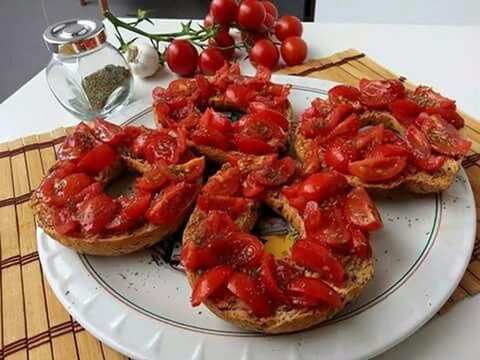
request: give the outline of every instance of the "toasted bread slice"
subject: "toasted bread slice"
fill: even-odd
[[[389,182],[377,183],[368,183],[355,176],[349,175],[345,176],[349,184],[353,186],[360,186],[364,187],[370,191],[383,191],[398,188],[403,188],[410,192],[423,194],[439,192],[448,189],[454,181],[456,175],[461,167],[462,158],[448,158],[447,160],[439,170],[433,173],[421,171],[416,171],[412,173],[408,173]],[[384,124],[386,128],[392,129],[403,136],[405,130],[404,126],[397,121],[390,113],[382,111],[367,111],[359,116],[362,126]],[[297,129],[295,133],[295,139],[294,143],[295,151],[299,160],[303,161],[306,153],[313,141],[304,137]]]
[[[261,318],[256,317],[250,309],[240,300],[236,298],[232,298],[227,301],[221,302],[206,301],[205,305],[217,316],[244,329],[269,333],[285,333],[303,330],[330,319],[358,296],[366,285],[373,277],[374,269],[374,262],[372,257],[366,259],[350,256],[345,256],[341,259],[345,272],[345,286],[341,288],[336,287],[330,284],[343,298],[343,304],[341,308],[324,307],[308,308],[301,308],[286,306],[279,307],[272,316]],[[278,192],[271,192],[264,202],[291,223],[302,236],[304,232],[303,219],[296,209],[290,206],[286,198]],[[206,216],[200,211],[195,208],[184,232],[183,242],[194,241],[199,236],[197,224]],[[256,207],[252,207],[235,221],[241,230],[248,232],[252,229],[256,219]],[[199,274],[187,271],[187,279],[192,287]]]
[[[182,213],[178,214],[178,219],[167,225],[157,225],[150,223],[146,223],[139,227],[125,233],[103,236],[85,237],[63,235],[57,232],[54,227],[55,209],[39,200],[36,190],[32,195],[30,203],[38,225],[50,236],[64,245],[71,248],[80,253],[92,255],[111,256],[116,256],[131,253],[148,247],[167,238],[167,236],[177,231],[186,221],[190,213],[194,206],[199,190],[191,196],[189,205]],[[120,156],[128,168],[137,172],[142,173],[150,168],[150,165],[143,161],[125,154]],[[118,175],[121,169],[117,163],[113,167],[109,167],[97,177],[97,181],[105,185]]]

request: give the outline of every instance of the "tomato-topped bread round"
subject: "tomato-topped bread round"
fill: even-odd
[[[193,79],[181,79],[171,82],[167,88],[156,87],[153,91],[155,121],[159,128],[168,128],[175,125],[185,129],[188,136],[188,143],[198,152],[217,162],[226,162],[228,154],[236,152],[259,155],[274,153],[281,153],[287,151],[292,110],[287,97],[291,86],[275,84],[270,81],[271,72],[259,65],[255,76],[242,76],[237,63],[229,67],[226,65],[211,77],[197,76]],[[232,122],[226,114],[219,111],[235,111],[236,120]]]
[[[303,162],[303,169],[306,174],[314,172],[321,168],[329,168],[344,174],[351,185],[375,189],[390,189],[402,186],[410,191],[420,193],[430,193],[447,189],[452,183],[461,166],[461,159],[470,150],[471,142],[462,137],[459,131],[465,122],[456,111],[455,102],[435,92],[430,88],[419,86],[413,91],[405,89],[399,80],[361,80],[359,88],[342,85],[336,86],[329,91],[328,99],[324,100],[318,98],[313,101],[310,107],[301,114],[295,140],[296,153]]]
[[[373,275],[374,267],[370,244],[369,231],[376,230],[383,226],[379,213],[365,190],[359,187],[352,188],[341,175],[331,172],[321,172],[302,177],[297,173],[295,161],[288,157],[278,159],[275,154],[259,157],[250,156],[238,158],[223,165],[219,172],[210,178],[201,191],[197,203],[184,232],[181,256],[192,291],[191,304],[196,306],[203,302],[217,316],[242,328],[269,333],[284,333],[305,329],[330,318],[358,296]],[[250,233],[257,219],[257,211],[261,203],[266,204],[292,224],[299,234],[288,254],[281,258],[276,258],[266,251],[261,240]]]
[[[205,162],[203,157],[194,157],[187,147],[185,135],[181,129],[153,130],[142,127],[129,126],[125,128],[97,119],[92,127],[81,122],[66,139],[57,152],[58,160],[49,171],[32,196],[31,203],[38,223],[51,237],[81,253],[100,255],[121,255],[147,247],[163,239],[169,234],[175,232],[184,223],[193,207],[201,185]],[[105,187],[125,170],[137,173],[133,192],[115,198],[105,192]]]

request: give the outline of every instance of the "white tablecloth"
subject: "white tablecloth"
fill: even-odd
[[[304,25],[304,35],[309,45],[309,58],[323,57],[350,48],[355,48],[365,52],[375,60],[416,83],[428,84],[438,89],[445,95],[456,99],[459,107],[475,117],[480,118],[480,48],[479,44],[480,26],[424,26],[402,25],[338,24],[331,23],[327,24],[309,23]],[[404,359],[408,358],[425,359],[479,359],[480,343],[477,338],[480,333],[480,296],[463,301],[445,315],[436,317],[414,335],[379,358],[384,359]],[[48,131],[58,126],[73,125],[78,121],[66,112],[56,101],[47,88],[43,70],[0,105],[0,120],[2,125],[0,133],[0,142],[26,135]],[[167,82],[171,77],[168,71],[162,71],[153,79],[135,82],[135,99],[149,98],[151,89],[155,84]],[[157,31],[171,31],[178,28],[179,20],[155,20]],[[254,71],[245,61],[242,65],[245,71]]]

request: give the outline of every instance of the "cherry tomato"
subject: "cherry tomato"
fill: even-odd
[[[234,219],[246,211],[249,203],[247,199],[240,197],[236,197],[216,195],[200,195],[197,200],[197,204],[198,208],[207,213],[210,211],[224,211]]]
[[[214,23],[215,23],[213,15],[209,12],[204,19],[203,24],[203,25],[205,28],[209,28],[213,27]]]
[[[191,241],[187,241],[189,242],[184,243],[182,247],[180,256],[182,265],[188,270],[193,271],[203,268],[209,268],[218,264],[217,256],[214,253],[212,248],[208,244],[203,246],[198,246]]]
[[[470,149],[472,143],[461,136],[455,127],[440,117],[435,115],[431,116],[423,112],[418,119],[421,131],[423,132],[430,143],[433,149],[443,154],[450,156],[459,156],[466,155]]]
[[[87,235],[97,235],[103,232],[108,223],[114,218],[119,209],[119,204],[114,201],[110,196],[102,193],[79,204],[77,208],[77,219],[80,224]]]
[[[367,147],[373,147],[377,145],[382,143],[384,138],[384,129],[385,129],[383,124],[378,124],[380,125],[373,126],[363,131],[359,132],[357,136],[353,140],[355,146],[358,150],[363,149]]]
[[[223,65],[225,61],[224,55],[220,50],[213,48],[206,48],[199,54],[198,64],[201,72],[206,75],[212,75],[216,73]]]
[[[237,2],[234,0],[212,0],[210,4],[210,13],[214,18],[215,22],[222,25],[227,25],[231,22],[235,20],[237,14],[238,8]]]
[[[371,231],[377,230],[383,227],[383,224],[379,213],[375,205],[364,188],[356,187],[350,191],[345,200],[344,207],[344,213],[348,220],[348,221],[364,230]]]
[[[275,20],[278,18],[278,9],[271,1],[265,0],[263,1],[262,2],[263,7],[264,6],[266,13],[270,14]]]
[[[214,268],[210,269],[197,278],[193,286],[191,301],[192,306],[197,306],[201,304],[201,302],[206,300],[215,293],[218,289],[227,284],[227,283],[233,272],[233,269],[227,266],[219,266]]]
[[[353,161],[357,160],[357,151],[355,147],[349,142],[339,138],[338,138],[330,144],[329,144],[325,152],[324,160],[327,165],[332,168],[342,173],[348,173],[348,164]]]
[[[350,101],[354,102],[360,100],[360,91],[356,88],[352,86],[342,85],[337,85],[329,90],[328,94],[328,98],[331,103],[334,104],[344,103],[346,101]]]
[[[388,107],[388,105],[399,98],[403,97],[405,93],[405,89],[403,85],[400,81],[392,79],[386,80],[372,80],[362,79],[360,82],[359,87],[361,94],[361,102],[369,108],[378,109],[384,109]]]
[[[303,26],[301,22],[296,16],[286,15],[279,18],[275,25],[274,31],[276,36],[280,41],[284,41],[287,37],[292,36],[301,36],[303,32]]]
[[[411,125],[421,112],[423,109],[411,100],[407,99],[397,99],[389,105],[389,109],[397,120],[405,126]]]
[[[297,65],[303,63],[307,56],[307,49],[308,51],[307,45],[301,37],[297,36],[290,36],[283,40],[280,49],[281,55],[286,64],[290,66]]]
[[[387,144],[382,144],[378,145],[372,149],[372,150],[367,153],[367,157],[381,157],[402,156],[406,156],[410,155],[408,150],[405,146],[393,144],[385,143]]]
[[[215,37],[208,40],[208,45],[221,51],[224,57],[227,62],[233,55],[235,50],[234,46],[235,42],[234,38],[229,34],[228,30],[221,30]]]
[[[114,163],[117,158],[116,152],[114,148],[107,144],[102,144],[95,147],[85,154],[79,162],[77,167],[82,171],[84,171],[90,174],[97,174],[109,166]]]
[[[277,65],[279,58],[279,53],[277,48],[274,43],[270,40],[266,39],[259,39],[254,45],[251,49],[249,55],[250,61],[255,65],[261,65],[266,67],[272,69]]]
[[[434,92],[432,88],[424,86],[419,86],[415,89],[414,94],[419,101],[423,107],[436,107],[453,110],[456,110],[456,106],[455,101],[445,97],[435,91]]]
[[[321,280],[313,278],[304,277],[300,277],[292,281],[288,286],[288,290],[291,292],[297,293],[310,296],[318,299],[325,303],[334,307],[339,308],[343,305],[343,301],[340,295],[336,291]]]
[[[376,158],[368,158],[350,163],[348,167],[351,174],[360,178],[361,180],[369,182],[380,182],[394,179],[396,177],[405,169],[407,163],[406,161],[406,157],[378,157]]]
[[[215,129],[203,128],[196,130],[192,133],[191,138],[194,144],[199,145],[208,146],[218,148],[225,151],[231,149],[231,144],[230,139],[219,131]]]
[[[360,128],[360,121],[357,115],[354,113],[350,115],[344,120],[340,122],[328,135],[328,139],[333,139],[336,137],[352,137],[357,134]]]
[[[187,77],[193,75],[197,67],[198,59],[198,53],[196,49],[189,41],[185,40],[178,39],[172,41],[167,48],[165,58],[168,65],[171,70],[175,73],[181,76]]]
[[[218,172],[213,176],[209,178],[202,190],[204,194],[224,196],[234,196],[238,194],[240,190],[241,186],[242,175],[240,171],[237,167],[232,167],[225,169]]]
[[[176,220],[185,213],[195,199],[195,195],[198,189],[198,185],[184,182],[170,185],[166,188],[153,199],[149,208],[145,214],[147,220],[153,224],[162,225],[170,224]]]
[[[438,115],[458,129],[462,128],[464,125],[464,120],[455,110],[447,108],[437,107],[427,107],[424,111],[430,115]]]
[[[272,187],[282,185],[286,183],[293,175],[295,173],[296,165],[295,160],[287,156],[282,159],[275,161],[272,166],[264,168],[250,174],[256,182],[266,187]]]
[[[259,282],[249,275],[237,272],[232,275],[228,283],[227,288],[240,299],[245,302],[257,317],[267,317],[271,315],[273,311],[272,305],[269,299],[264,295],[266,295]]]
[[[278,301],[282,302],[286,299],[278,284],[278,281],[276,277],[276,271],[275,260],[271,254],[265,253],[263,257],[260,269],[260,274],[261,280],[264,285],[267,292],[272,298]]]
[[[265,9],[263,5],[260,1],[254,0],[244,0],[240,5],[238,10],[237,21],[240,27],[244,29],[251,30],[260,30],[265,19],[266,13]]]
[[[275,18],[270,14],[266,12],[265,15],[265,17],[261,27],[262,29],[267,31],[271,29],[274,26],[275,22]]]
[[[302,239],[295,242],[295,243],[292,247],[292,259],[299,264],[304,266],[312,270],[320,273],[322,278],[333,283],[335,286],[343,286],[345,274],[341,263],[333,254],[329,249],[317,242],[306,239]]]

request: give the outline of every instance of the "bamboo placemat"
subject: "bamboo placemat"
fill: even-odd
[[[124,357],[97,340],[83,329],[65,310],[55,297],[42,273],[36,248],[35,225],[34,218],[28,203],[31,192],[39,183],[44,173],[55,162],[55,147],[62,142],[65,135],[65,129],[58,129],[50,133],[26,137],[0,145],[0,259],[1,263],[0,282],[0,359],[126,359]],[[315,60],[300,66],[283,69],[280,73],[314,77],[352,84],[356,84],[360,78],[378,79],[387,78],[400,78],[408,86],[412,85],[403,77],[399,77],[356,50],[349,50],[320,60]],[[463,298],[480,292],[480,245],[477,232],[477,241],[471,262],[459,286],[442,310],[444,311]],[[478,203],[480,199],[480,125],[464,114],[466,121],[468,134],[474,142],[474,151],[464,160],[464,166],[469,177]]]

